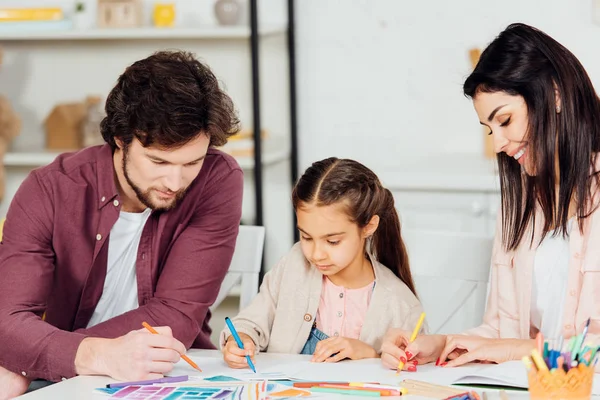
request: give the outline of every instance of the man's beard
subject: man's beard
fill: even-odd
[[[128,149],[124,147],[122,162],[124,177],[129,185],[134,191],[140,202],[150,209],[158,211],[167,211],[175,208],[185,195],[187,187],[176,192],[175,191],[175,196],[170,203],[165,206],[157,205],[153,200],[151,195],[153,190],[158,190],[155,188],[149,188],[148,190],[144,191],[132,181],[127,170],[128,160]],[[167,189],[166,189],[161,191],[169,194],[174,193]]]

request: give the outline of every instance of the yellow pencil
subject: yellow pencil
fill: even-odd
[[[409,343],[413,343],[416,338],[421,328],[425,318],[425,313],[423,312],[420,317],[411,336]],[[400,361],[397,368],[397,374],[401,373],[400,372],[404,367],[404,362]]]
[[[533,349],[531,352],[531,357],[535,365],[540,372],[545,372],[549,371],[549,370],[546,364],[541,355],[537,349]]]
[[[530,357],[528,356],[524,356],[523,358],[522,356],[522,361],[525,365],[527,370],[529,370],[531,369],[533,365]]]

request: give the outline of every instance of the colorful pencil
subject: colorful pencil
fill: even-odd
[[[323,387],[314,387],[310,389],[311,392],[320,393],[328,393],[337,394],[350,395],[361,396],[376,397],[380,397],[382,393],[375,391],[368,391],[352,389],[331,388]]]
[[[160,383],[168,383],[183,382],[188,380],[187,374],[182,376],[168,377],[139,381],[120,382],[107,384],[105,388],[120,388],[128,386],[139,385],[150,385]]]
[[[240,349],[244,349],[244,346],[242,341],[233,324],[229,318],[225,316],[225,321],[227,326],[229,329],[232,336],[233,336],[236,343]],[[257,372],[255,367],[249,355],[246,355],[245,357],[249,366],[254,373],[256,373]]]
[[[181,358],[185,361],[191,366],[195,369],[201,372],[203,372],[202,371],[195,362],[192,361],[189,357],[184,354],[180,354]],[[145,321],[141,323],[145,328],[153,334],[158,334],[158,332],[151,326],[146,322]]]
[[[321,384],[313,387],[318,387],[331,388],[349,390],[355,390],[371,392],[379,392],[381,396],[401,396],[401,391],[397,389],[383,389],[364,387],[351,387],[346,385],[326,384]]]
[[[417,323],[409,341],[409,343],[413,343],[416,338],[423,324],[425,317],[425,312],[421,313],[420,317]],[[404,367],[405,363],[403,361],[399,361],[396,374],[400,373]]]

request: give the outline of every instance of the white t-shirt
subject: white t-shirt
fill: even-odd
[[[564,304],[566,293],[569,269],[570,252],[569,247],[569,235],[565,239],[561,234],[553,238],[551,230],[546,236],[537,249],[535,254],[531,303],[531,324],[542,332],[545,337],[549,338],[558,339],[562,332]],[[573,225],[574,218],[568,220],[567,231],[570,236]]]
[[[138,248],[142,232],[146,222],[152,210],[148,208],[140,213],[120,212],[119,218],[110,231],[107,266],[107,272],[101,297],[87,326],[89,328],[100,323],[134,309],[139,308],[136,271],[136,263]]]

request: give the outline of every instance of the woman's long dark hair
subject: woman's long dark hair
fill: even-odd
[[[411,291],[416,295],[415,287],[409,265],[407,252],[401,236],[401,228],[392,193],[387,189],[383,187],[377,176],[369,169],[357,161],[346,159],[339,159],[332,157],[312,164],[300,178],[293,189],[292,200],[295,211],[302,203],[320,206],[332,205],[344,201],[348,203],[347,211],[350,218],[361,228],[365,227],[376,214],[380,217],[379,225],[373,236],[373,248],[378,261],[387,267],[408,286]]]
[[[571,200],[576,198],[578,218],[586,218],[597,206],[592,204],[591,184],[593,179],[598,183],[598,173],[589,173],[594,170],[596,152],[600,151],[600,102],[586,71],[574,55],[562,45],[540,30],[517,22],[508,26],[483,52],[474,70],[466,80],[463,89],[466,96],[473,98],[479,93],[502,92],[523,97],[528,111],[528,130],[526,136],[529,146],[528,157],[535,169],[535,176],[525,176],[516,161],[504,153],[498,154],[502,201],[502,241],[507,250],[516,249],[523,237],[529,223],[535,224],[535,207],[539,204],[544,218],[542,238],[555,227],[555,234],[567,235],[567,225]],[[559,160],[559,178],[555,174],[556,152]],[[556,108],[556,95],[560,97],[560,113]],[[555,191],[557,180],[559,185],[558,198]],[[579,223],[579,228],[583,233],[583,224]]]

